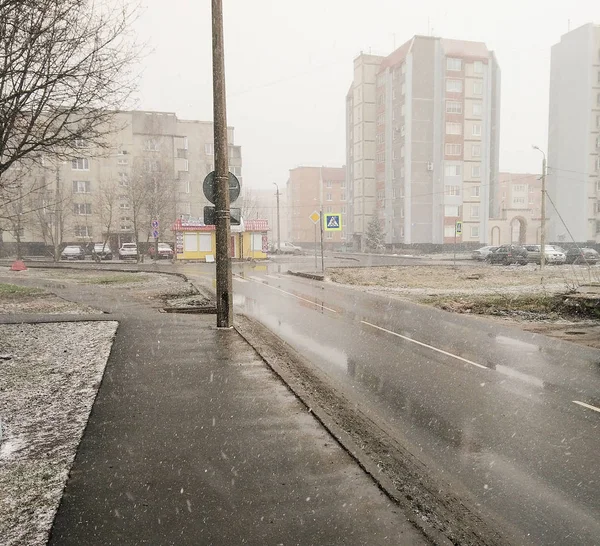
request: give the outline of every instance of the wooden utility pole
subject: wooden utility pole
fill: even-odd
[[[212,0],[212,29],[214,128],[215,175],[216,187],[215,198],[216,242],[216,277],[217,307],[217,328],[231,328],[233,324],[232,289],[232,277],[231,260],[229,252],[231,235],[230,228],[230,204],[228,178],[229,178],[226,105],[222,0]]]

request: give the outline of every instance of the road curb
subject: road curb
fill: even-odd
[[[287,274],[304,278],[307,278],[313,280],[324,281],[325,279],[325,275],[321,274],[297,271],[287,270]]]

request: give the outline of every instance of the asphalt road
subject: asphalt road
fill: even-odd
[[[286,275],[288,264],[282,263],[234,266],[234,301],[238,310],[256,318],[327,373],[335,383],[396,434],[398,440],[429,467],[432,473],[500,525],[502,531],[514,544],[599,544],[600,528],[600,351],[526,332],[481,318],[456,315],[402,301]],[[192,275],[199,270],[191,264],[182,270]]]

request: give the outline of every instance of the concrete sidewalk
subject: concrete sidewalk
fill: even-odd
[[[166,314],[142,306],[136,310],[129,308],[121,320],[103,380],[73,466],[51,534],[49,545],[154,545],[263,544],[336,545],[421,544],[428,543],[350,457],[296,399],[236,331],[215,330],[215,316]]]

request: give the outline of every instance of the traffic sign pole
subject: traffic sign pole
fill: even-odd
[[[323,220],[319,221],[320,227],[320,232],[321,254],[321,267],[323,275],[325,274],[324,263],[324,259],[323,238],[323,229],[324,231]],[[320,217],[322,220],[323,216],[323,211],[321,206],[320,213]]]

